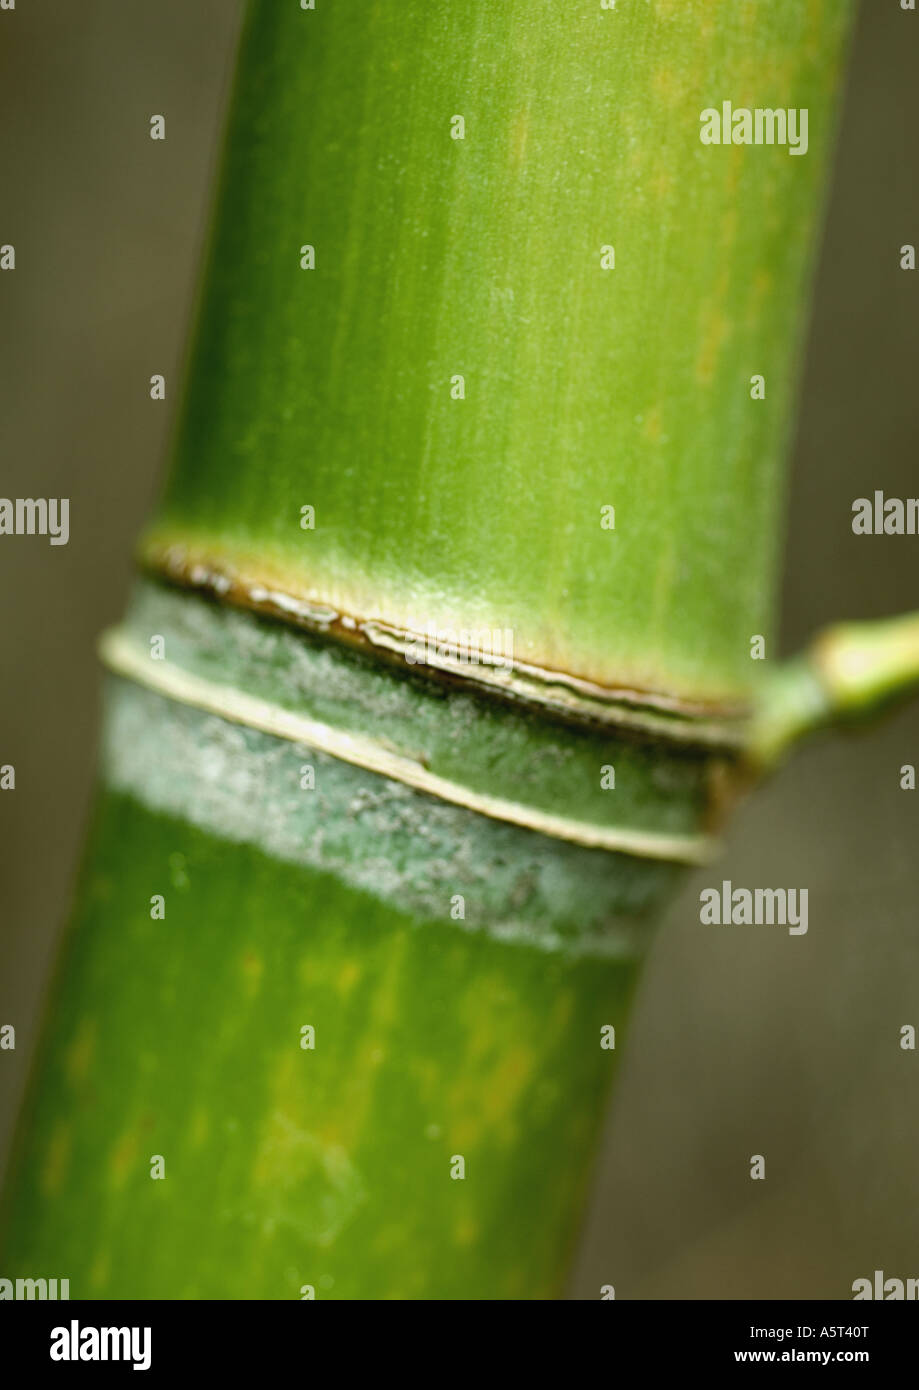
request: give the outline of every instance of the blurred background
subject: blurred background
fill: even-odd
[[[611,1282],[619,1298],[848,1298],[858,1276],[919,1277],[919,1054],[899,1049],[900,1027],[919,1024],[919,793],[899,790],[900,765],[919,762],[919,703],[863,733],[815,742],[738,812],[718,871],[689,881],[658,934],[641,986],[570,1292],[594,1299]],[[0,1161],[5,1156],[86,823],[93,775],[101,682],[93,641],[124,609],[135,538],[150,511],[164,469],[241,9],[239,0],[83,0],[32,0],[0,18],[0,242],[17,245],[16,273],[0,275],[0,495],[71,497],[72,538],[66,548],[9,538],[0,548],[0,762],[16,765],[16,793],[0,793],[0,1023],[16,1023],[17,1051],[0,1053]],[[919,273],[899,269],[899,246],[919,242],[919,195],[913,140],[919,114],[919,16],[873,0],[858,21],[802,380],[789,487],[781,640],[787,653],[835,617],[870,618],[919,604],[919,540],[852,536],[851,501],[876,489],[900,497],[919,495],[919,414],[915,376],[919,353]],[[737,883],[808,886],[810,932],[792,940],[780,932],[698,931],[698,888],[723,876]],[[168,117],[165,143],[136,138],[154,112]],[[149,377],[166,374],[167,401],[151,406]],[[750,1182],[749,1159],[766,1155],[767,1181]]]

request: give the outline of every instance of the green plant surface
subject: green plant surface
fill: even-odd
[[[102,652],[115,673],[107,698],[98,817],[2,1204],[3,1270],[70,1277],[73,1297],[248,1297],[442,1298],[558,1297],[562,1291],[637,968],[655,916],[711,831],[757,710],[751,637],[771,638],[785,440],[851,6],[846,0],[635,0],[606,11],[594,0],[284,4],[251,0],[246,21],[188,377],[167,493],[141,547],[147,576]],[[735,107],[808,108],[809,150],[702,145],[699,114],[729,98]],[[469,662],[465,633],[510,633],[510,669]],[[434,631],[436,672],[409,663],[412,637]],[[781,732],[810,697],[784,695]],[[315,790],[297,785],[304,762],[316,769]]]
[[[277,733],[280,719],[305,720],[304,742],[314,739],[339,756],[404,779],[421,790],[438,790],[442,798],[478,807],[500,797],[510,817],[544,830],[552,821],[562,839],[565,821],[576,841],[663,859],[695,861],[705,852],[700,827],[713,820],[719,787],[738,750],[730,748],[733,728],[699,730],[697,722],[658,718],[651,730],[581,723],[513,699],[496,699],[472,682],[445,685],[424,672],[374,660],[361,651],[182,592],[144,582],[137,586],[125,624],[102,640],[103,657],[121,675],[187,703],[206,702],[203,707],[245,725],[262,718],[265,733]],[[722,737],[722,749],[699,744],[702,732]],[[151,643],[163,640],[162,660],[151,657]],[[666,743],[654,731],[672,735]]]
[[[150,563],[187,573],[197,564],[232,577],[244,592],[269,586],[350,617],[407,629],[511,629],[519,661],[599,684],[716,703],[744,698],[751,686],[750,635],[771,633],[783,452],[809,266],[834,126],[834,99],[852,7],[844,0],[657,0],[602,9],[597,0],[317,5],[315,11],[255,0],[246,26],[195,350],[170,487],[146,545]],[[786,147],[708,146],[700,141],[700,112],[729,98],[735,106],[808,108],[809,151],[796,157]],[[750,399],[752,375],[765,376],[765,400]],[[315,530],[300,529],[301,506],[315,507]],[[315,247],[315,269],[300,270],[301,246]],[[601,529],[601,506],[615,507],[615,531]],[[455,375],[466,377],[466,399],[450,398]],[[465,139],[450,138],[453,115],[465,117]],[[604,245],[615,248],[615,270],[600,268]]]
[[[602,1108],[618,1053],[601,1048],[601,1027],[623,1025],[635,975],[634,963],[569,958],[401,912],[323,872],[287,864],[146,809],[128,795],[103,796],[80,899],[49,1008],[38,1092],[33,1092],[4,1207],[3,1269],[13,1274],[52,1270],[71,1280],[71,1298],[299,1298],[306,1284],[321,1298],[539,1298],[559,1296],[586,1189]],[[151,919],[150,897],[165,896],[166,918]],[[302,1026],[315,1027],[315,1049],[300,1048]],[[165,1178],[151,1180],[150,1159],[165,1159]],[[465,1178],[450,1177],[455,1155],[465,1158]]]

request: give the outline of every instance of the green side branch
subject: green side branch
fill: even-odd
[[[748,757],[755,766],[766,769],[780,761],[798,741],[819,729],[864,721],[919,687],[919,612],[881,621],[835,625],[819,635],[810,649],[791,662],[778,667],[761,690],[749,736]]]

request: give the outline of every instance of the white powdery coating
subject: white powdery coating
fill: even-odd
[[[631,958],[641,951],[647,932],[626,919],[651,903],[671,867],[551,841],[531,831],[491,820],[299,743],[273,737],[173,701],[116,678],[111,683],[103,745],[104,772],[108,786],[131,795],[152,810],[178,817],[225,840],[249,844],[280,860],[331,872],[355,887],[405,911],[542,949],[597,956]],[[300,789],[301,765],[315,768],[315,789]],[[451,901],[457,893],[465,899],[465,920],[451,919]]]

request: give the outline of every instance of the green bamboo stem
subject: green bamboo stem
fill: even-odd
[[[728,0],[621,5],[614,13],[591,3],[321,5],[311,14],[263,0],[251,7],[230,126],[196,350],[169,487],[144,548],[153,568],[246,603],[265,604],[274,593],[287,616],[310,612],[389,632],[511,630],[516,660],[559,680],[732,712],[750,695],[750,636],[771,631],[783,458],[808,274],[834,128],[834,95],[851,6],[838,0],[741,4]],[[699,113],[729,97],[737,107],[807,107],[809,151],[702,144]],[[314,529],[301,529],[301,507],[313,507]],[[314,249],[314,268],[301,270],[301,247]],[[764,377],[765,399],[751,397],[753,376]],[[465,139],[451,139],[455,115],[465,119]]]
[[[5,1271],[63,1271],[75,1298],[301,1298],[312,1288],[318,1298],[530,1298],[560,1295],[615,1052],[600,1048],[602,1026],[624,1027],[635,964],[549,954],[401,912],[329,874],[288,864],[146,809],[130,796],[104,795],[64,968],[50,1008],[41,1079],[25,1118],[3,1249]],[[165,895],[166,919],[151,921],[149,899]],[[315,1028],[315,1050],[300,1049],[302,1027]],[[151,1158],[164,1157],[165,1178],[151,1180]],[[457,1154],[465,1160],[465,1177],[451,1178]]]
[[[743,755],[756,695],[750,637],[771,632],[782,463],[801,317],[832,138],[835,95],[850,5],[716,1],[623,6],[532,4],[287,5],[255,0],[248,13],[188,385],[166,498],[143,543],[144,578],[102,654],[111,668],[97,818],[0,1217],[4,1270],[57,1269],[78,1297],[557,1297],[561,1292],[639,960],[683,865],[705,855]],[[736,106],[807,107],[810,150],[708,148],[699,139],[699,112],[730,97]],[[482,661],[480,630],[511,634],[509,660]]]

